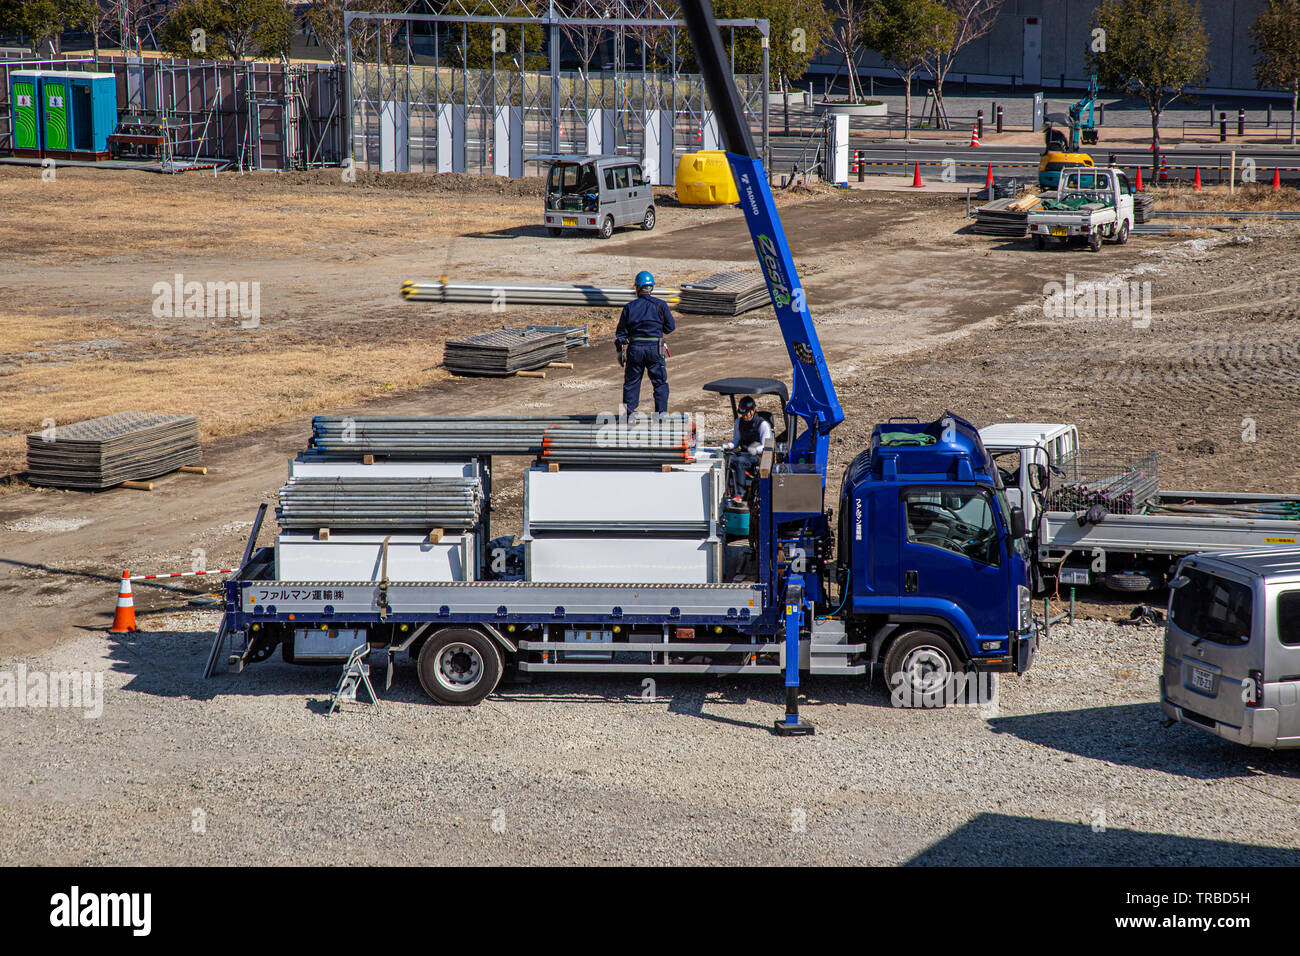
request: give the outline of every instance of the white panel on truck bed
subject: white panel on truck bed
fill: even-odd
[[[716,568],[719,546],[717,540],[643,537],[629,538],[600,538],[540,537],[527,542],[528,581],[558,583],[610,583],[697,584],[714,583],[720,579]]]
[[[311,461],[289,460],[289,477],[351,477],[396,478],[476,477],[478,473],[476,462],[378,462],[370,465],[353,461]]]
[[[659,527],[708,529],[715,520],[721,492],[716,469],[700,466],[671,471],[563,469],[559,471],[530,470],[525,473],[525,533],[535,530],[624,527],[653,528]]]
[[[318,540],[311,535],[283,533],[276,540],[276,579],[283,581],[377,581],[381,579],[381,559],[384,536],[373,534],[334,534],[327,540]],[[391,535],[388,546],[387,576],[390,581],[427,582],[471,580],[476,560],[476,543],[472,534],[444,536],[438,543],[430,543],[424,535]]]

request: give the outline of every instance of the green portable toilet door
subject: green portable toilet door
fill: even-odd
[[[67,81],[53,80],[46,78],[42,83],[42,92],[44,108],[45,130],[45,148],[53,150],[66,150],[70,149],[68,117],[69,113],[68,92]]]
[[[37,118],[37,92],[35,80],[16,79],[13,84],[14,110],[14,149],[39,150],[40,146]]]

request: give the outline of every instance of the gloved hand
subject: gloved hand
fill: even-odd
[[[725,451],[732,451],[735,447],[734,443],[730,442],[726,442],[721,448]]]
[[[620,343],[616,343],[617,358],[619,366],[624,368],[626,361],[625,354],[623,345]]]

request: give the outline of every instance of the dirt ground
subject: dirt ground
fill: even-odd
[[[682,209],[663,196],[655,232],[623,231],[610,241],[545,236],[533,185],[460,177],[162,176],[68,170],[44,184],[33,170],[0,169],[0,492],[0,660],[8,667],[104,669],[108,703],[102,722],[59,711],[6,713],[0,726],[0,859],[24,862],[468,861],[1059,862],[1054,846],[1088,862],[1294,862],[1293,767],[1279,755],[1258,759],[1185,728],[1161,732],[1155,691],[1159,635],[1091,620],[1059,630],[1028,677],[1008,682],[998,716],[899,714],[881,693],[822,679],[809,685],[810,712],[823,729],[790,763],[774,762],[764,726],[778,707],[778,686],[671,681],[648,704],[636,686],[567,679],[501,691],[478,709],[432,709],[404,665],[383,716],[324,720],[321,701],[335,675],[272,662],[204,683],[197,676],[217,615],[190,607],[202,583],[136,582],[142,634],[123,641],[106,636],[119,576],[237,563],[257,504],[272,501],[313,414],[466,414],[615,411],[621,378],[610,343],[613,311],[413,304],[397,296],[402,279],[623,284],[645,267],[666,287],[753,261],[739,211]],[[981,425],[1004,420],[1077,422],[1085,445],[1160,450],[1162,487],[1300,492],[1300,461],[1294,441],[1300,397],[1300,228],[1254,220],[1228,232],[1133,238],[1126,246],[1050,251],[970,233],[959,198],[817,189],[782,196],[783,216],[847,418],[833,436],[832,489],[877,422],[898,414],[930,419],[949,409]],[[24,432],[128,408],[199,413],[209,474],[165,476],[152,493],[39,491],[21,481]],[[769,310],[730,319],[680,316],[670,366],[673,408],[696,412],[712,435],[730,428],[724,405],[699,386],[725,374],[789,376],[789,361]],[[544,380],[455,379],[438,367],[448,335],[537,321],[591,321],[594,343]],[[261,322],[153,314],[154,284],[186,279],[261,283]],[[1136,284],[1130,313],[1043,307],[1053,282],[1079,289],[1117,279]],[[498,533],[518,518],[520,461],[497,469]],[[1079,611],[1097,619],[1124,615],[1129,605],[1090,596]],[[401,788],[422,822],[380,797]],[[1109,813],[1114,840],[1095,840],[1097,813]],[[190,827],[194,809],[212,821],[210,841]],[[792,814],[809,823],[809,839],[789,838]]]
[[[37,649],[108,621],[120,572],[150,573],[235,563],[257,503],[273,500],[288,458],[306,442],[312,413],[447,414],[614,411],[621,378],[609,342],[615,311],[404,303],[396,292],[403,279],[448,275],[463,281],[627,283],[634,271],[649,267],[665,287],[753,262],[743,218],[736,209],[685,209],[663,195],[656,231],[624,230],[607,242],[578,237],[549,238],[537,223],[536,183],[468,177],[366,175],[349,184],[331,173],[172,177],[62,169],[56,183],[41,182],[37,170],[0,169],[0,389],[0,450],[9,479],[0,484],[0,593],[6,606],[0,652]],[[1127,246],[1036,252],[1029,243],[973,235],[953,197],[834,192],[824,187],[781,196],[785,222],[847,418],[833,436],[832,480],[868,439],[871,425],[894,414],[931,418],[948,408],[981,425],[998,420],[1075,421],[1087,447],[1158,448],[1164,487],[1300,492],[1300,464],[1292,439],[1300,380],[1295,319],[1300,301],[1300,232],[1293,224],[1255,221],[1209,238],[1135,237]],[[20,480],[25,435],[49,418],[61,423],[128,409],[193,412],[200,416],[208,476],[165,476],[150,495],[120,489],[97,495],[33,489]],[[698,388],[711,378],[740,373],[788,377],[788,359],[769,309],[730,319],[682,315],[672,341],[672,406],[701,413],[705,429],[726,430],[725,406]],[[591,321],[594,347],[571,353],[574,370],[552,370],[546,380],[460,380],[440,369],[442,342],[453,334],[536,321]],[[261,322],[245,329],[239,319],[153,315],[153,287],[179,273],[189,279],[261,283]],[[1042,306],[1047,285],[1118,279],[1149,285],[1150,322],[1109,315],[1049,315]],[[139,584],[137,603],[145,613],[182,604],[199,586]],[[505,532],[518,499],[509,462],[497,487]]]

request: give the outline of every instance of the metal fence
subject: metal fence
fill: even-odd
[[[0,149],[13,148],[9,74],[16,69],[108,71],[116,75],[119,120],[126,122],[161,122],[171,130],[173,154],[177,159],[219,160],[242,169],[297,169],[339,164],[346,155],[344,113],[346,70],[330,64],[284,64],[249,61],[220,61],[71,54],[39,60],[12,55],[0,59]]]

